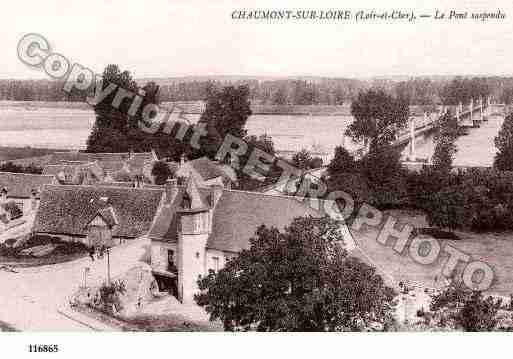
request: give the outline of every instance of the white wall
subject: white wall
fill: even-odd
[[[163,271],[167,271],[168,261],[168,250],[174,250],[174,261],[176,265],[178,262],[177,244],[175,243],[162,242],[156,241],[151,241],[151,265],[154,269]]]
[[[221,251],[208,249],[207,254],[206,268],[205,275],[210,269],[215,270],[216,270],[216,262],[215,258],[219,259],[218,260],[217,269],[218,270],[222,269],[225,265],[225,257],[223,252]]]
[[[208,237],[208,233],[202,234],[180,234],[178,242],[178,265],[179,271],[178,276],[179,298],[184,303],[194,303],[193,295],[198,291],[197,282],[199,276],[205,274],[206,262],[206,245]]]

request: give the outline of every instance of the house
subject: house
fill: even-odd
[[[237,184],[237,176],[234,170],[231,166],[210,160],[209,158],[205,157],[198,158],[190,161],[186,161],[183,155],[180,163],[174,162],[169,162],[168,164],[174,173],[176,178],[182,177],[184,178],[192,176],[198,185],[205,186],[220,185],[226,188],[231,188]]]
[[[163,189],[154,189],[132,188],[112,186],[58,185],[47,185],[42,189],[39,209],[36,215],[33,231],[39,234],[46,234],[55,235],[69,241],[79,241],[90,246],[98,245],[99,239],[104,239],[109,246],[116,245],[147,234],[150,229],[160,204],[163,193]]]
[[[53,153],[50,163],[56,164],[60,163],[64,161],[81,161],[85,162],[104,161],[116,161],[121,162],[127,160],[129,156],[129,153],[93,153],[77,151],[59,151]]]
[[[73,163],[95,163],[103,172],[102,180],[110,178],[115,179],[121,173],[127,173],[129,177],[144,176],[148,176],[148,170],[154,162],[158,160],[156,153],[152,150],[151,152],[145,152],[137,153],[133,152],[113,153],[91,153],[74,151],[56,152],[52,154],[52,158],[46,166],[51,165],[60,165]]]
[[[23,213],[21,209],[17,206],[15,202],[11,200],[12,201],[7,201],[0,203],[0,219],[4,224],[8,224],[10,221],[14,220],[23,216]],[[5,191],[2,191],[2,195],[4,195]]]
[[[192,302],[197,286],[196,282],[199,276],[204,275],[211,269],[216,271],[222,268],[229,259],[237,255],[241,250],[249,248],[249,241],[259,226],[263,224],[283,229],[296,217],[308,215],[319,217],[324,215],[329,205],[333,206],[335,202],[312,200],[310,207],[294,197],[265,195],[261,193],[230,190],[218,185],[200,188],[193,177],[189,177],[184,186],[178,186],[176,179],[167,181],[162,206],[148,235],[151,239],[151,262],[154,274],[162,288],[176,288],[178,298],[183,302]],[[345,224],[340,223],[348,248],[354,246],[351,236]]]
[[[76,161],[62,161],[58,164],[50,164],[43,167],[43,175],[52,175],[56,177],[59,183],[64,184],[72,184],[76,185],[81,184],[92,184],[104,180],[104,171],[99,165],[97,161],[92,162]]]
[[[177,179],[171,179],[163,186],[146,184],[139,188],[111,185],[45,185],[41,191],[39,208],[35,218],[33,232],[58,236],[65,240],[82,242],[89,246],[113,246],[135,238],[146,236],[151,239],[151,263],[154,275],[162,289],[172,289],[182,302],[191,302],[197,290],[197,278],[212,269],[216,271],[222,268],[228,260],[249,247],[249,241],[259,226],[263,224],[283,229],[296,217],[310,215],[317,218],[323,216],[336,204],[332,201],[309,199],[307,203],[290,196],[267,195],[262,193],[231,190],[217,184],[207,187],[198,186],[194,177],[190,176],[180,186]],[[354,243],[345,223],[339,222],[346,248],[354,249]]]
[[[0,203],[4,204],[11,201],[14,202],[24,215],[31,213],[33,210],[37,209],[40,197],[40,193],[43,187],[48,184],[57,184],[56,178],[52,175],[48,175],[28,174],[20,173],[0,172],[0,186],[1,196]]]
[[[302,181],[307,180],[312,184],[316,184],[320,183],[322,179],[327,167],[321,167],[317,168],[303,171],[300,177],[292,177],[287,180],[277,182],[259,189],[259,192],[266,194],[273,195],[292,195],[296,193],[300,190]]]

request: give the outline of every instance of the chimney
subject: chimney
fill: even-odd
[[[178,193],[178,186],[177,179],[167,179],[167,180],[164,186],[165,188],[165,203],[167,204],[171,204],[174,200],[176,196]]]
[[[31,211],[32,211],[36,210],[37,204],[37,200],[38,190],[36,189],[32,189],[30,199],[30,207]]]
[[[6,203],[7,199],[8,190],[4,187],[1,191],[0,196],[0,202],[1,204]]]
[[[214,208],[222,195],[224,189],[223,186],[219,185],[220,184],[216,184],[212,186],[211,185],[212,191],[211,198],[211,202],[210,204],[212,208]]]

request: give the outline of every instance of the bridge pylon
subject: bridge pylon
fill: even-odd
[[[413,115],[410,119],[410,161],[415,161],[416,159],[415,139],[415,128],[416,130],[415,122],[415,118]],[[424,115],[426,115],[425,112]]]

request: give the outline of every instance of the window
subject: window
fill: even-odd
[[[15,202],[16,206],[17,206],[23,214],[24,211],[24,203],[22,202]]]
[[[215,272],[218,272],[219,270],[219,257],[212,257],[213,263],[214,268],[213,268]]]
[[[168,271],[172,273],[177,273],[178,271],[178,270],[174,262],[174,252],[173,250],[169,250],[167,251],[168,259]]]

